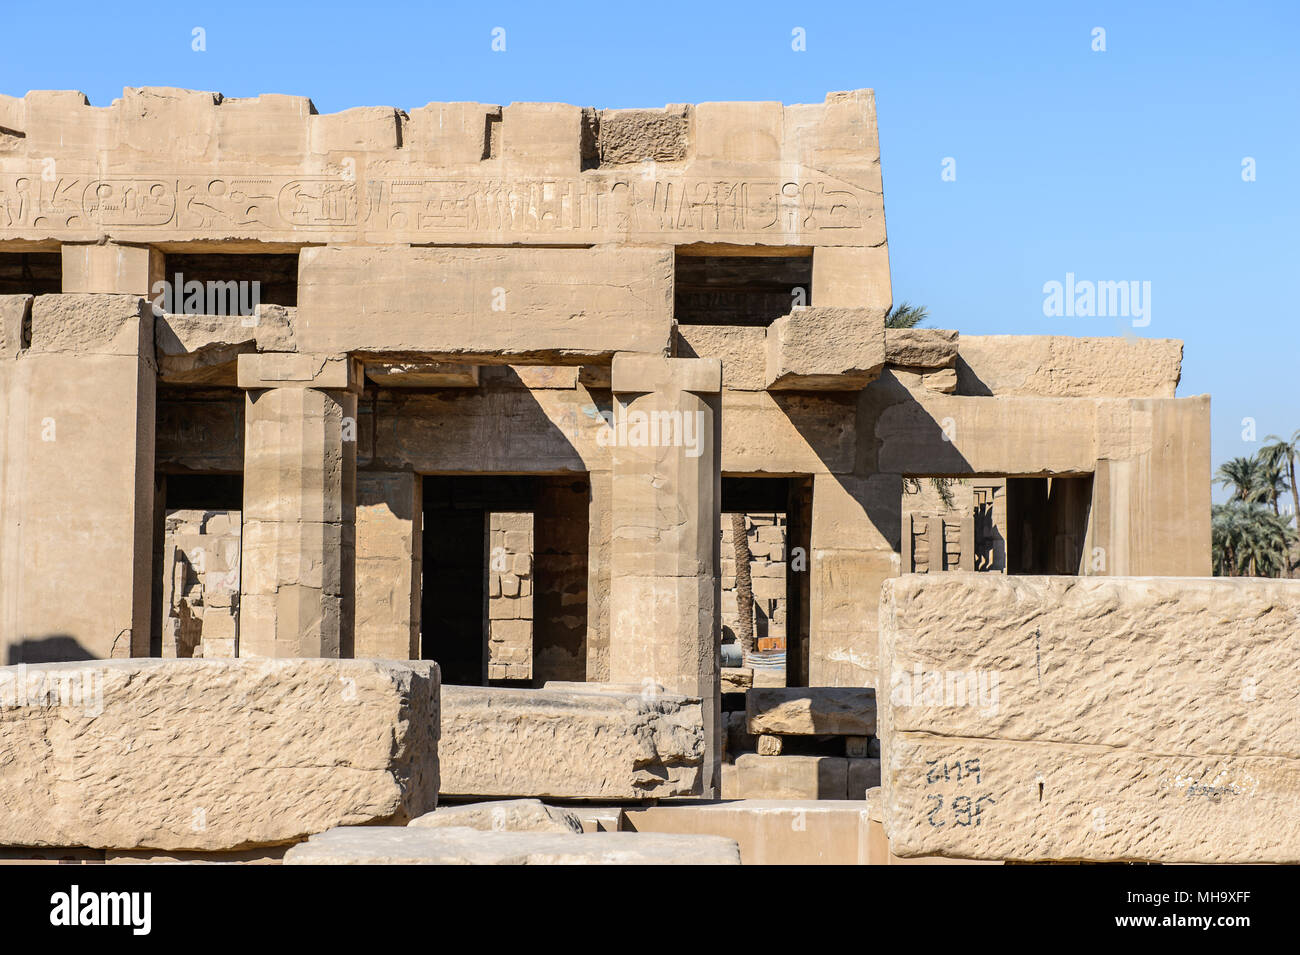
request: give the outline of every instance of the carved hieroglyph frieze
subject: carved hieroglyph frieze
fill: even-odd
[[[883,240],[883,216],[869,191],[797,166],[797,178],[712,178],[682,174],[637,175],[591,172],[572,177],[510,178],[474,176],[436,178],[168,175],[123,176],[15,174],[0,175],[0,238],[41,236],[72,238],[105,230],[142,239],[234,236],[276,239],[338,237],[387,241],[462,242],[508,237],[515,241],[594,242],[632,238],[665,241],[745,240],[778,244],[873,244]]]

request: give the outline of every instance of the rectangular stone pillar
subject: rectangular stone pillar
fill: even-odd
[[[400,660],[419,658],[422,547],[422,487],[420,477],[411,472],[365,471],[357,473],[355,608],[355,656]]]
[[[845,474],[819,474],[814,477],[810,558],[810,642],[808,684],[812,686],[874,686],[877,668],[877,612],[881,583],[900,572],[902,476],[881,473],[866,478]],[[942,520],[935,518],[930,533],[930,569],[939,569],[942,559]]]
[[[139,297],[124,295],[44,295],[20,304],[17,326],[30,307],[31,341],[21,360],[4,360],[0,380],[0,604],[0,664],[34,663],[149,655],[152,578],[156,371],[153,342],[153,315]]]
[[[266,353],[239,356],[238,383],[246,392],[245,432],[244,519],[240,619],[241,657],[345,657],[353,655],[356,449],[356,404],[361,385],[360,363],[346,357]]]
[[[590,496],[588,515],[588,569],[586,659],[586,680],[593,682],[606,682],[610,681],[609,664],[610,599],[611,580],[610,547],[612,532],[612,476],[609,470],[589,472]]]
[[[702,698],[705,729],[704,796],[718,796],[720,768],[719,646],[721,455],[721,362],[716,359],[671,359],[654,356],[619,354],[612,367],[613,421],[602,439],[612,446],[612,511],[609,667],[611,682],[661,686],[668,691]]]

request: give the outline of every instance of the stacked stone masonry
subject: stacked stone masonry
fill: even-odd
[[[821,104],[712,103],[610,111],[537,103],[373,107],[320,115],[308,99],[132,87],[104,108],[71,91],[0,99],[0,664],[134,657],[361,658],[403,661],[434,657],[507,687],[457,687],[444,734],[446,792],[482,797],[642,798],[721,794],[723,776],[759,759],[815,760],[772,775],[773,788],[853,797],[868,786],[873,731],[843,735],[844,754],[759,754],[757,732],[722,711],[721,694],[763,688],[762,667],[722,672],[718,646],[736,628],[735,557],[723,508],[741,486],[769,503],[745,507],[759,638],[784,640],[787,680],[804,688],[879,688],[881,587],[897,576],[962,570],[1090,576],[1203,576],[1209,573],[1209,396],[1177,397],[1182,343],[1156,339],[964,336],[953,330],[884,328],[892,296],[873,92],[831,92]],[[609,733],[605,751],[562,744],[571,723]],[[543,688],[616,683],[623,697]],[[539,741],[490,773],[481,766],[525,740]]]

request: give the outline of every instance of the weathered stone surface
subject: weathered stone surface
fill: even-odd
[[[433,663],[321,660],[130,660],[1,668],[0,683],[0,844],[158,850],[223,850],[290,842],[335,825],[404,821],[434,807],[438,786],[438,669]]]
[[[960,341],[961,393],[1050,397],[1174,397],[1181,373],[1182,341],[1167,339],[1109,338],[1078,338],[1062,336],[963,336]]]
[[[25,326],[30,322],[33,295],[0,295],[0,358],[7,359],[13,358],[25,347],[24,336]]]
[[[288,851],[283,862],[288,865],[350,864],[359,865],[396,864],[463,865],[740,865],[740,853],[735,841],[720,836],[643,834],[630,832],[556,833],[481,831],[469,828],[347,827],[320,833]]]
[[[768,328],[767,339],[766,386],[768,390],[856,390],[874,380],[885,363],[884,312],[883,308],[845,308],[812,307],[797,309],[773,322]]]
[[[745,692],[754,685],[754,669],[750,667],[722,667],[721,672],[721,692],[725,693],[734,692]]]
[[[672,161],[685,159],[689,141],[689,107],[678,105],[659,110],[641,109],[607,109],[599,112],[597,143],[601,164],[639,163],[645,160]]]
[[[461,827],[479,830],[522,832],[583,832],[582,822],[573,812],[557,807],[548,806],[536,799],[522,799],[482,802],[456,806],[447,806],[413,819],[408,825],[423,828],[438,828]]]
[[[886,822],[894,852],[1019,860],[1140,860],[1170,862],[1300,862],[1300,686],[1294,678],[1300,656],[1300,582],[1193,579],[1034,577],[950,573],[906,576],[884,585],[880,615],[882,707]]]
[[[31,317],[31,353],[38,354],[108,355],[135,358],[143,353],[152,355],[152,318],[143,299],[135,295],[69,294],[35,296]]]
[[[722,365],[722,387],[729,390],[762,391],[766,386],[766,353],[767,329],[761,327],[710,325],[678,325],[675,332],[679,358],[718,358]]]
[[[447,686],[442,695],[441,792],[449,796],[515,796],[548,798],[633,799],[698,793],[704,749],[703,719],[699,700],[673,695],[642,695]]]
[[[952,367],[958,356],[959,332],[954,330],[919,328],[901,329],[885,328],[885,350],[886,362],[892,366],[928,370]]]
[[[876,695],[874,689],[867,687],[755,687],[746,694],[746,710],[750,732],[764,734],[869,736],[876,732]]]

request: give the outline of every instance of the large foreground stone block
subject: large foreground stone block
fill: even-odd
[[[442,793],[449,796],[502,796],[604,799],[635,799],[700,793],[705,728],[699,699],[651,692],[644,694],[444,686],[441,757]]]
[[[1125,860],[1202,863],[1300,862],[1300,615],[1300,582],[1162,578],[1009,577],[951,573],[907,576],[885,583],[880,610],[883,766],[886,829],[898,856],[929,854],[1012,860]]]
[[[283,862],[290,865],[348,864],[507,865],[740,865],[740,856],[736,841],[719,836],[642,834],[630,832],[602,832],[586,834],[530,832],[482,831],[468,828],[348,827],[321,833],[287,852]]]
[[[333,826],[374,822],[404,822],[435,807],[438,787],[439,673],[435,664],[339,660],[128,660],[0,668],[0,845],[215,851],[291,842]]]

